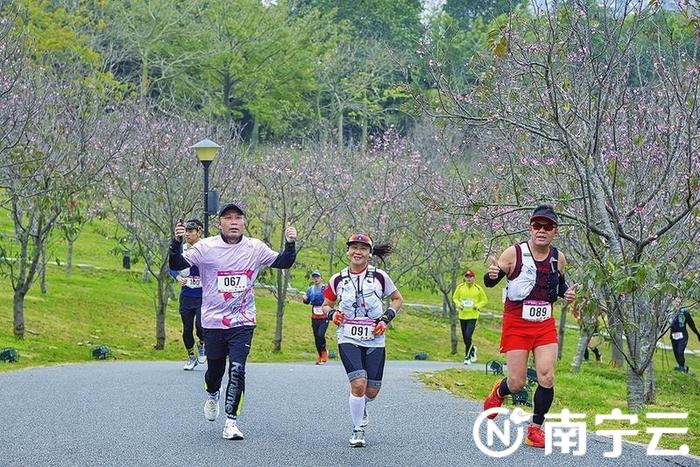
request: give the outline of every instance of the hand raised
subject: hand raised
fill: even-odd
[[[490,279],[494,280],[498,279],[498,276],[501,270],[497,260],[495,256],[491,256],[489,257],[489,261],[488,274]]]
[[[285,237],[287,242],[295,242],[297,238],[297,232],[296,228],[290,225],[286,227],[285,233]]]

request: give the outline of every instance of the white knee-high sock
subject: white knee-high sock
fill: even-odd
[[[365,396],[357,397],[351,394],[349,397],[349,402],[350,412],[353,424],[354,427],[358,427],[361,423],[363,416],[365,405]]]

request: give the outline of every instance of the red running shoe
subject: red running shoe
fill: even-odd
[[[538,448],[545,448],[545,435],[543,430],[541,426],[533,423],[528,425],[528,433],[525,442],[527,445],[532,446]]]
[[[498,390],[501,384],[501,381],[498,381],[493,387],[491,392],[486,398],[483,405],[483,411],[493,408],[502,406],[504,400],[505,399],[498,394]],[[491,414],[486,418],[493,419],[499,414],[493,413],[495,414]]]
[[[324,363],[328,362],[328,353],[327,351],[323,351],[321,355],[321,362]]]

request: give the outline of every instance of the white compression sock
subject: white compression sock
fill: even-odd
[[[365,405],[365,396],[357,397],[351,394],[349,397],[350,412],[353,424],[354,427],[358,427],[361,423],[363,417]]]

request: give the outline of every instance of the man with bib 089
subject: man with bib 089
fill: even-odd
[[[503,277],[507,277],[506,296],[503,316],[500,352],[505,353],[509,376],[496,383],[484,403],[484,410],[501,406],[506,396],[520,391],[526,383],[528,354],[533,351],[538,383],[533,399],[534,405],[532,423],[528,426],[526,444],[543,449],[545,437],[542,425],[546,414],[550,409],[554,395],[554,369],[558,348],[558,336],[552,312],[554,303],[560,296],[570,303],[575,299],[575,286],[568,287],[565,280],[566,257],[550,244],[558,233],[559,219],[552,206],[540,204],[530,217],[529,240],[507,248],[498,259],[492,257],[484,281],[485,287],[494,287]],[[488,417],[494,418],[496,413]]]

